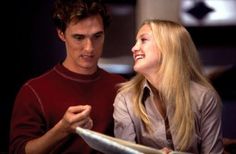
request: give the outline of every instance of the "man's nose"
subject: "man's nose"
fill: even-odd
[[[94,47],[92,39],[88,38],[87,40],[86,38],[85,46],[85,50],[89,52],[93,51]]]

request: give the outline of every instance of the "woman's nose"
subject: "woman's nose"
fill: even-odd
[[[133,46],[131,50],[133,53],[140,50],[140,48],[137,42],[136,42],[134,46]]]

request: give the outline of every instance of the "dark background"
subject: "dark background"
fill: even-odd
[[[13,1],[5,3],[2,7],[1,16],[1,57],[1,77],[0,116],[0,154],[7,153],[8,149],[9,125],[10,124],[11,112],[15,97],[20,88],[24,82],[31,78],[41,74],[53,66],[64,57],[64,49],[62,44],[57,37],[55,29],[51,20],[50,10],[52,5],[53,0],[26,0],[24,1]],[[236,42],[235,44],[236,28],[235,24],[228,26],[194,27],[187,27],[192,36],[194,41],[199,49],[200,55],[203,61],[204,65],[210,66],[223,65],[236,65]],[[113,14],[113,21],[111,26],[107,33],[107,38],[105,45],[104,57],[109,57],[122,55],[127,53],[131,55],[130,51],[135,39],[135,22],[134,18],[135,1],[119,0],[107,0],[108,5],[110,5],[110,9],[115,6],[127,6],[131,8],[130,13],[126,16]],[[223,114],[223,120],[224,136],[236,138],[236,118],[235,114],[236,110],[235,91],[236,84],[235,67],[231,70],[216,74],[211,79],[222,98],[224,107]]]

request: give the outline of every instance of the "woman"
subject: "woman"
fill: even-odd
[[[133,68],[138,74],[129,81],[122,84],[114,103],[114,111],[113,115],[115,122],[114,132],[116,137],[120,138],[155,148],[161,148],[186,152],[191,152],[196,154],[201,153],[212,153],[217,154],[223,152],[223,148],[221,122],[221,102],[219,96],[211,85],[204,76],[201,70],[201,66],[198,53],[189,33],[182,25],[171,21],[159,20],[146,20],[139,30],[136,39],[136,43],[132,50],[135,63]]]

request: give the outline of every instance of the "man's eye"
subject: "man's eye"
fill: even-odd
[[[102,38],[104,34],[103,32],[99,32],[97,33],[93,36],[96,40],[97,39]]]
[[[99,38],[103,35],[100,34],[97,34],[96,33],[95,38]]]
[[[83,40],[85,37],[82,35],[76,35],[73,37],[77,40]]]
[[[93,36],[95,37],[93,38],[98,39],[100,38],[104,35],[102,34],[97,34]]]

